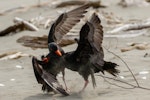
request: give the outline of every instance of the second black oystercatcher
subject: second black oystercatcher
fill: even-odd
[[[80,31],[80,36],[79,40],[77,39],[78,46],[76,50],[74,51],[65,53],[61,58],[60,61],[61,64],[59,65],[63,65],[67,68],[73,71],[76,71],[84,78],[85,82],[85,83],[82,90],[83,91],[86,87],[88,83],[88,79],[89,75],[91,75],[93,86],[94,87],[96,86],[95,77],[94,78],[94,73],[102,72],[104,75],[104,71],[105,71],[115,76],[119,73],[119,70],[116,69],[117,64],[115,63],[104,61],[104,55],[102,47],[103,34],[103,30],[100,19],[99,19],[98,15],[97,15],[94,13],[91,18],[91,20],[86,22],[85,25],[83,25]]]

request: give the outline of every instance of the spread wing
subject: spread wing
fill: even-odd
[[[41,78],[42,72],[41,68],[39,66],[36,58],[34,56],[32,59],[32,64],[34,72],[34,74],[38,83],[42,84],[44,80]]]
[[[87,12],[86,10],[88,7],[88,5],[84,5],[82,6],[77,8],[73,10],[66,13],[61,14],[58,18],[53,24],[51,27],[48,38],[48,43],[53,42],[59,42],[59,41],[63,36],[64,35],[68,33],[72,28],[74,26],[79,22],[82,17],[84,17],[84,16],[83,14]]]
[[[44,70],[43,71],[42,77],[44,80],[48,85],[49,86],[55,91],[62,94],[66,96],[69,95],[62,87],[57,80],[53,75]]]
[[[38,60],[34,57],[33,56],[32,61],[34,73],[38,83],[42,84],[43,85],[42,89],[45,89],[50,90],[51,89],[55,91],[64,95],[69,95],[62,87],[57,80],[55,76],[50,73],[49,73],[45,70],[42,68],[43,67],[39,65]]]
[[[78,43],[78,46],[75,52],[76,58],[78,60],[82,62],[87,62],[88,60],[93,64],[96,66],[97,64],[101,66],[103,66],[104,62],[103,58],[104,58],[103,50],[101,46],[102,46],[103,35],[103,31],[102,27],[101,22],[98,16],[94,13],[92,16],[91,20],[84,25],[81,29],[80,34],[80,39]]]

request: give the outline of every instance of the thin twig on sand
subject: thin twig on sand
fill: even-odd
[[[125,87],[112,83],[107,80],[106,80],[109,84],[114,85],[118,87],[120,87],[126,89],[131,89],[138,88],[146,90],[150,90],[150,88],[146,88],[142,86],[141,87],[135,76],[126,62],[120,57],[114,53],[110,51],[106,48],[104,47],[107,51],[107,52],[111,53],[120,59],[126,66],[129,71],[133,77],[137,85],[134,85],[129,83],[122,80],[117,79],[108,77],[107,76],[99,75],[97,76],[100,76],[104,78],[105,80],[105,78],[109,79],[123,83],[128,85],[132,87],[133,88],[129,88]]]

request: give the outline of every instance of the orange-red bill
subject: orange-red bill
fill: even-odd
[[[61,54],[60,50],[56,50],[55,52],[58,56],[62,56],[62,52]]]

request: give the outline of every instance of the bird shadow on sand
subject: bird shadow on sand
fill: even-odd
[[[58,99],[65,100],[70,100],[71,97],[73,100],[76,99],[74,100],[79,99],[80,100],[82,98],[80,94],[78,93],[74,93],[72,94],[68,95],[70,96],[64,96],[60,94],[57,95],[56,93],[56,95],[52,94],[37,94],[29,96],[23,99],[26,100],[54,100]]]
[[[89,93],[85,92],[81,93],[80,92],[76,92],[72,93],[68,96],[64,96],[60,94],[55,94],[57,95],[51,94],[38,94],[32,95],[28,97],[27,97],[23,100],[58,100],[56,99],[63,100],[71,100],[69,99],[74,100],[82,100],[83,98],[87,99],[84,97],[90,98],[94,98],[92,97],[104,95],[110,92],[107,92],[109,91],[102,93],[103,92],[98,93],[94,94],[96,93],[88,92]]]
[[[51,100],[50,99],[52,96],[52,94],[34,94],[36,95],[32,95],[30,96],[25,98],[24,100],[49,100],[47,99]]]

